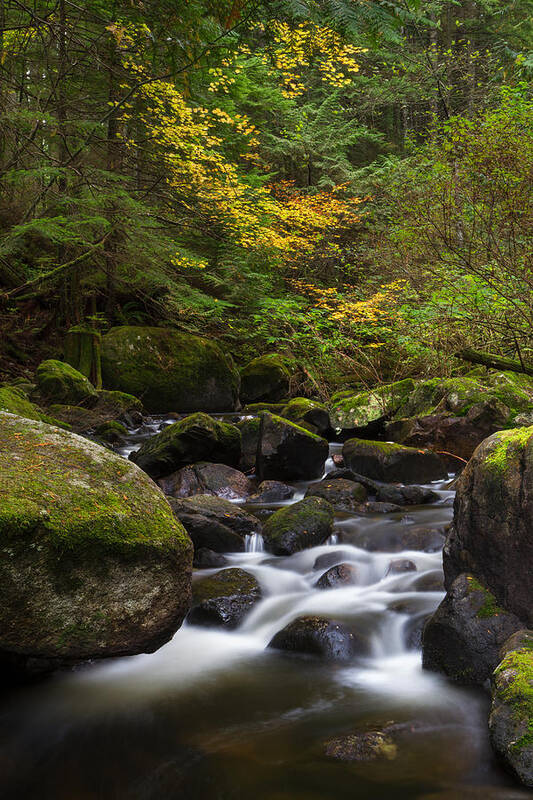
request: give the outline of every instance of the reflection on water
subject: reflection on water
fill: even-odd
[[[28,800],[159,800],[164,797],[185,800],[338,800],[357,798],[416,798],[432,800],[451,798],[523,798],[531,794],[515,787],[493,762],[486,734],[487,697],[482,693],[453,687],[437,675],[422,672],[418,644],[421,625],[443,596],[435,580],[441,573],[441,553],[399,548],[406,530],[443,527],[451,519],[450,492],[440,486],[441,502],[430,507],[409,509],[408,514],[339,517],[331,542],[288,557],[274,557],[263,551],[261,536],[250,537],[245,552],[229,556],[230,563],[252,572],[262,587],[262,598],[237,631],[223,632],[184,625],[172,640],[155,653],[94,664],[16,693],[3,703],[0,715],[0,797]],[[275,633],[304,613],[346,621],[367,639],[370,647],[349,665],[327,664],[303,657],[291,657],[266,647]],[[324,758],[325,740],[362,730],[376,730],[394,724],[400,732],[395,760],[347,764]],[[326,569],[315,562],[328,553],[328,566],[347,561],[353,566],[354,583],[333,589],[318,589],[315,584]],[[389,552],[360,546],[364,536],[393,543]],[[414,562],[416,571],[389,573],[390,563],[399,558]]]

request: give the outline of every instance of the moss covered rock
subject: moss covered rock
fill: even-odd
[[[20,388],[16,386],[5,386],[0,387],[0,411],[11,413],[29,419],[38,420],[42,420],[42,413],[28,398],[25,392]]]
[[[533,787],[533,648],[531,631],[522,631],[522,645],[508,651],[494,673],[492,683],[492,705],[489,720],[489,727],[491,743],[495,751],[507,768],[526,786]]]
[[[135,425],[142,422],[142,403],[135,397],[121,392],[101,390],[98,394],[98,398],[96,404],[90,408],[80,406],[64,404],[53,404],[48,408],[53,417],[68,425],[76,432],[94,431],[101,426],[115,422],[122,425]]]
[[[268,647],[293,653],[315,656],[328,661],[348,662],[360,651],[358,646],[359,642],[353,632],[340,622],[316,616],[307,616],[297,618],[276,634],[269,643]]]
[[[263,536],[269,550],[276,555],[290,555],[300,550],[322,544],[331,534],[333,529],[334,509],[327,501],[319,497],[310,497],[291,505],[280,509],[272,514],[263,525]]]
[[[97,438],[103,441],[111,443],[117,443],[122,441],[126,437],[128,432],[125,426],[116,421],[110,421],[98,426],[95,431],[95,434]]]
[[[277,354],[269,354],[254,359],[241,369],[241,385],[240,396],[243,404],[262,402],[274,403],[288,396],[291,375],[293,368],[289,360]]]
[[[367,498],[367,491],[363,485],[355,481],[341,478],[331,480],[326,478],[322,481],[310,485],[306,492],[306,497],[321,497],[325,499],[338,510],[347,511],[356,511]]]
[[[444,555],[444,567],[447,588],[462,571],[472,574],[496,597],[498,604],[517,615],[527,625],[533,625],[533,574],[531,567],[533,558],[533,426],[495,433],[479,446],[458,481],[453,530],[448,539]]]
[[[371,441],[353,438],[348,440],[343,447],[343,456],[346,466],[354,472],[375,480],[386,482],[399,482],[408,484],[417,483],[427,483],[435,480],[444,479],[447,475],[446,467],[438,455],[427,450],[420,450],[390,443]]]
[[[73,405],[81,405],[85,407],[90,407],[95,405],[98,399],[98,393],[88,379],[69,364],[52,359],[41,362],[36,371],[36,380],[37,388],[41,396],[46,403],[53,403]]]
[[[166,427],[159,433],[144,442],[139,450],[131,455],[131,459],[155,479],[168,475],[185,466],[196,462],[207,461],[237,466],[239,462],[241,451],[241,439],[239,430],[234,425],[218,421],[203,413],[196,413]]]
[[[168,639],[179,626],[189,607],[192,545],[183,527],[176,521],[162,493],[144,473],[129,462],[80,437],[45,424],[0,413],[0,635],[0,661],[3,667],[22,672],[44,671],[86,659],[151,651]]]
[[[279,416],[289,420],[312,432],[324,437],[328,435],[330,431],[330,420],[329,413],[325,405],[316,401],[305,398],[298,397],[293,399],[279,412]]]
[[[187,618],[189,623],[209,627],[224,627],[229,629],[237,627],[252,608],[261,599],[261,589],[253,575],[239,568],[229,568],[209,577],[195,581],[193,585],[193,606]]]
[[[111,329],[102,339],[102,373],[104,386],[108,389],[120,390],[140,398],[149,413],[204,411],[225,411],[235,409],[238,401],[239,377],[231,359],[216,342],[171,329],[147,327],[122,326]]]
[[[327,441],[320,437],[283,418],[265,412],[261,413],[261,425],[257,452],[256,471],[260,480],[268,479],[287,480],[308,480],[321,477],[324,471],[324,465],[329,453],[329,446]]]
[[[378,387],[371,390],[347,395],[343,392],[334,396],[330,413],[332,427],[338,429],[365,429],[371,426],[376,427],[386,419],[392,417],[397,410],[407,399],[415,388],[415,382],[411,378]]]
[[[446,596],[425,626],[423,634],[423,664],[426,669],[442,672],[455,682],[463,684],[483,684],[491,675],[498,663],[500,649],[510,635],[522,627],[517,617],[500,607],[491,593],[472,576],[462,574],[455,580]]]

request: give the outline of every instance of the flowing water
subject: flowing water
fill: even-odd
[[[442,483],[439,503],[388,515],[338,515],[331,541],[289,557],[274,557],[264,551],[260,535],[248,536],[245,552],[228,556],[231,564],[252,572],[262,587],[262,598],[237,631],[226,632],[185,625],[156,653],[92,664],[6,696],[0,707],[0,798],[31,800],[337,800],[376,798],[443,800],[454,798],[521,798],[531,794],[515,786],[492,760],[486,729],[488,702],[485,693],[453,687],[440,676],[422,671],[419,638],[421,626],[443,597],[440,553],[401,548],[408,533],[427,536],[427,529],[442,530],[452,517],[452,492]],[[354,625],[370,640],[370,653],[346,665],[287,655],[266,647],[275,633],[302,614],[322,615]],[[364,763],[334,761],[324,756],[325,741],[359,731],[380,730],[392,724],[399,733],[395,758]],[[314,586],[327,567],[315,567],[316,559],[327,554],[331,564],[347,562],[355,566],[354,584],[326,591]],[[134,433],[122,453],[128,454],[169,420],[158,419]],[[388,575],[390,562],[401,558],[413,562],[417,571]],[[293,502],[302,496],[306,485],[299,484]],[[217,571],[202,570],[201,577]]]

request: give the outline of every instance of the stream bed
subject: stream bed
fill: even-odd
[[[532,794],[517,787],[493,760],[487,734],[488,698],[484,692],[451,686],[441,676],[422,671],[419,640],[422,623],[442,599],[442,553],[398,548],[407,531],[440,530],[452,519],[452,492],[447,483],[431,485],[441,495],[438,503],[389,514],[337,514],[334,535],[323,545],[282,558],[263,552],[260,535],[248,538],[247,552],[228,555],[230,562],[254,574],[262,589],[262,598],[237,630],[227,632],[184,624],[171,640],[155,653],[97,663],[3,695],[0,704],[0,797],[4,800],[250,800],[334,800],[389,798],[431,800],[458,798],[526,798]],[[370,641],[370,654],[346,664],[325,663],[311,658],[291,656],[266,647],[274,635],[299,615],[321,615],[356,625]],[[325,757],[326,741],[361,731],[379,731],[390,726],[402,732],[392,758],[365,762],[346,762]],[[356,583],[340,588],[322,590],[314,586],[326,568],[314,564],[326,555],[331,565],[346,561],[355,567]],[[133,434],[121,452],[124,456],[169,421],[158,419]],[[387,574],[392,560],[411,560],[417,571]],[[299,484],[292,502],[302,498],[306,485]],[[250,512],[262,512],[265,507],[248,505]],[[218,570],[201,570],[203,577]]]

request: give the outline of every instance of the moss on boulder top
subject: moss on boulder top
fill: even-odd
[[[0,650],[2,662],[22,671],[40,671],[90,658],[141,652],[154,649],[170,637],[184,617],[189,604],[192,548],[188,535],[173,515],[162,493],[144,473],[128,461],[76,435],[45,424],[0,413]]]
[[[98,397],[97,391],[87,378],[69,364],[52,359],[41,362],[36,371],[36,382],[39,393],[45,403],[52,403],[78,405],[89,407],[97,403]]]
[[[168,475],[185,466],[200,461],[208,461],[234,466],[238,465],[241,452],[241,434],[237,427],[229,423],[220,422],[203,413],[195,413],[165,428],[158,434],[147,440],[136,453],[131,454],[131,459],[155,479]]]
[[[385,482],[418,483],[427,483],[432,481],[447,478],[447,471],[445,465],[438,455],[427,450],[421,450],[390,443],[352,438],[345,442],[343,449],[343,456],[346,466],[355,473],[371,479]]]
[[[322,476],[329,449],[327,441],[290,421],[263,411],[257,452],[256,470],[260,480],[270,479],[283,480],[304,480],[318,478]]]
[[[225,353],[216,342],[168,328],[122,326],[113,328],[102,338],[102,373],[104,386],[108,389],[119,390],[140,397],[147,410],[152,413],[201,411],[225,411],[235,409],[238,403],[239,377],[230,356]]]
[[[389,384],[376,387],[372,390],[348,395],[342,392],[334,396],[330,412],[332,428],[349,429],[364,428],[371,424],[392,416],[407,399],[415,388],[415,382],[409,378]]]
[[[288,359],[278,354],[269,354],[255,358],[241,369],[241,401],[245,404],[261,402],[275,403],[288,395],[291,375],[294,371],[294,364]]]
[[[20,387],[5,385],[0,388],[0,411],[11,413],[29,419],[38,420],[42,420],[42,413],[28,398],[26,394]]]
[[[334,514],[333,506],[321,497],[310,497],[274,512],[263,525],[263,536],[270,551],[277,555],[289,555],[300,550],[322,544],[332,533]]]
[[[325,436],[329,433],[330,427],[330,420],[329,413],[325,405],[317,401],[301,397],[297,397],[289,401],[282,409],[279,413],[280,416],[293,422],[308,430],[321,436]]]

